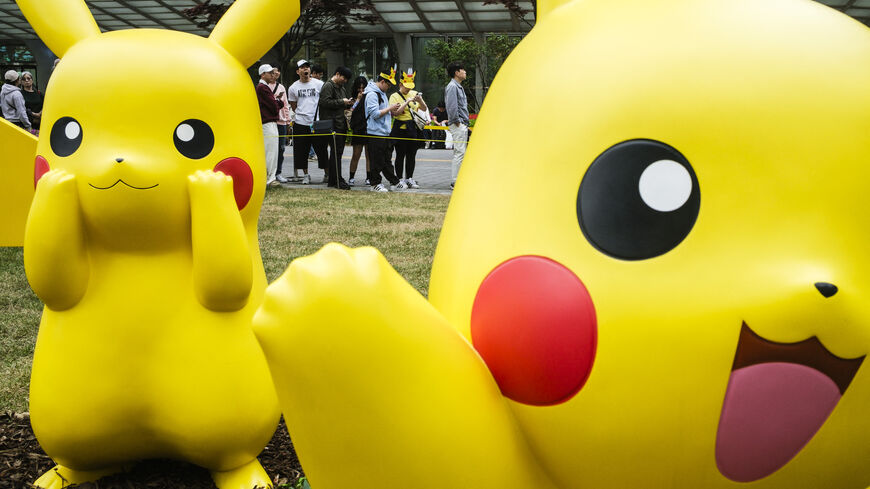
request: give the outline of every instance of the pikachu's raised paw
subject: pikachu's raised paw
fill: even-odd
[[[71,192],[75,192],[76,176],[71,173],[61,169],[55,169],[47,172],[39,178],[37,188],[54,192],[55,189],[64,190]]]
[[[210,200],[233,199],[233,180],[231,177],[219,172],[215,172],[211,170],[198,170],[193,174],[188,176],[188,184],[191,196],[191,199],[206,199]]]

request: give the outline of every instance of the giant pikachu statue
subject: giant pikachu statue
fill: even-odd
[[[374,249],[330,245],[313,256],[299,259],[270,288],[253,322],[269,362],[287,424],[312,486],[318,489],[434,488],[525,489],[866,488],[870,483],[870,372],[863,363],[870,341],[870,28],[809,0],[576,0],[539,2],[539,22],[508,58],[490,90],[449,207],[434,262],[428,301],[415,292]]]
[[[40,445],[59,465],[39,478],[35,485],[51,489],[95,479],[142,458],[169,457],[189,461],[209,469],[219,489],[246,489],[269,486],[269,478],[255,458],[276,430],[280,412],[266,363],[251,329],[251,318],[262,299],[266,281],[258,246],[257,221],[265,186],[263,138],[254,88],[245,69],[280,38],[298,16],[299,4],[277,0],[237,0],[207,38],[165,30],[139,29],[101,33],[83,0],[18,0],[19,7],[41,38],[62,60],[50,81],[35,164],[38,182],[24,237],[26,274],[33,289],[45,304],[33,362],[30,403],[32,425]]]

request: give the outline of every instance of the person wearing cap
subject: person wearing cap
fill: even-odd
[[[32,130],[32,125],[27,113],[24,98],[19,87],[17,86],[19,78],[18,72],[14,70],[10,70],[5,73],[4,78],[5,82],[0,90],[0,107],[4,119],[28,131]]]
[[[392,116],[399,108],[401,104],[397,103],[390,105],[386,93],[390,86],[395,85],[395,69],[391,69],[390,74],[380,73],[376,81],[370,81],[365,91],[365,111],[367,122],[366,132],[369,137],[367,144],[372,161],[370,166],[372,191],[385,192],[389,191],[381,182],[381,173],[387,179],[394,190],[405,190],[405,186],[395,174],[389,160],[391,149],[389,135],[391,130]]]
[[[297,74],[300,78],[288,88],[287,95],[291,107],[295,112],[293,127],[294,143],[293,142],[294,170],[296,177],[300,170],[304,173],[302,184],[310,184],[310,178],[308,168],[308,154],[313,145],[321,166],[325,169],[328,158],[326,143],[321,137],[307,136],[312,133],[312,125],[318,114],[318,104],[323,82],[310,77],[310,63],[305,59],[297,61]]]
[[[392,126],[391,135],[395,140],[396,159],[395,164],[395,173],[406,186],[415,189],[420,187],[413,177],[416,160],[416,153],[419,147],[419,142],[415,140],[420,137],[412,114],[419,109],[429,111],[421,94],[414,90],[415,86],[414,80],[416,73],[409,69],[407,73],[402,73],[402,78],[399,84],[399,90],[390,96],[390,104],[400,104]]]
[[[279,148],[277,123],[279,119],[279,111],[284,105],[283,101],[277,100],[269,84],[277,81],[278,73],[277,69],[268,64],[261,64],[258,70],[261,79],[257,85],[256,91],[260,109],[266,155],[267,185],[277,183],[276,175],[277,169]]]

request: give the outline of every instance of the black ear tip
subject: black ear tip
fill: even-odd
[[[819,292],[826,298],[828,298],[834,295],[838,292],[838,288],[833,284],[825,282],[818,282],[814,284],[814,285]]]

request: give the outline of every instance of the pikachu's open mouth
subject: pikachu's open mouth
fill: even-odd
[[[160,184],[155,184],[150,186],[144,187],[140,187],[132,185],[126,182],[121,179],[119,179],[111,185],[104,187],[100,187],[90,183],[89,182],[89,186],[95,189],[100,190],[107,190],[112,188],[120,184],[133,189],[140,190],[146,190],[154,188]]]
[[[716,446],[716,459],[719,470],[725,477],[738,482],[749,482],[767,477],[782,467],[803,449],[825,422],[847,389],[864,358],[846,359],[835,356],[823,346],[816,336],[796,343],[778,343],[763,339],[743,322],[736,353],[718,427]]]

